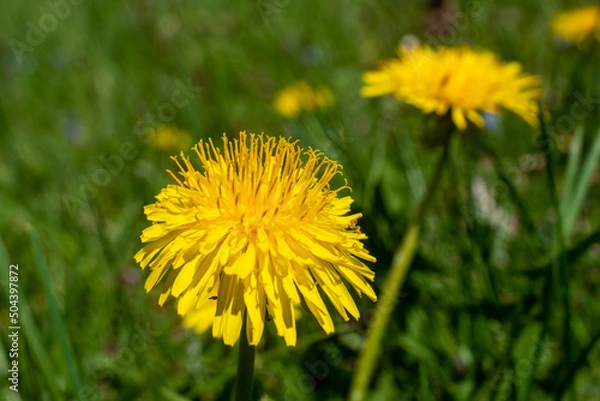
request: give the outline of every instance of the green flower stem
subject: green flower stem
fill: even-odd
[[[367,335],[363,350],[359,357],[358,361],[357,371],[352,382],[349,397],[349,401],[361,401],[365,399],[366,393],[381,347],[381,342],[387,327],[391,313],[394,309],[397,296],[407,274],[418,245],[420,230],[420,225],[416,224],[411,224],[399,248],[396,252],[390,273],[386,280],[386,284],[382,292],[382,296],[378,302],[372,325]]]
[[[244,311],[243,322],[240,338],[237,372],[237,378],[234,395],[234,401],[252,401],[253,376],[254,372],[255,346],[249,346],[246,330],[246,314]]]
[[[376,308],[372,324],[368,332],[364,346],[357,363],[357,370],[352,382],[349,395],[349,401],[364,401],[381,347],[381,341],[385,333],[391,315],[397,301],[398,295],[406,278],[417,249],[424,215],[431,202],[434,193],[438,186],[449,151],[450,135],[445,140],[443,153],[437,165],[433,176],[428,186],[427,191],[420,203],[416,212],[400,245],[395,253],[390,271],[386,279],[385,284]]]

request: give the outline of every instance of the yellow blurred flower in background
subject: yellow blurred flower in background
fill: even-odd
[[[151,146],[155,147],[155,148],[167,151],[171,151],[175,149],[187,148],[192,143],[192,139],[189,133],[176,127],[167,125],[161,125],[152,129],[150,141]]]
[[[485,124],[481,112],[499,113],[504,109],[511,111],[521,117],[532,126],[537,126],[538,101],[541,94],[539,77],[523,73],[521,65],[515,62],[502,63],[493,52],[473,50],[467,47],[452,48],[448,47],[435,48],[423,46],[410,50],[400,47],[397,58],[383,62],[378,70],[366,72],[363,76],[364,86],[361,93],[364,97],[373,97],[387,95],[393,95],[399,100],[419,108],[425,113],[436,113],[441,116],[450,113],[455,126],[460,130],[467,128],[467,120],[481,128]]]
[[[165,289],[159,299],[161,306],[170,295],[178,299],[177,312],[184,317],[192,313],[183,324],[205,330],[213,310],[212,333],[215,338],[222,338],[225,344],[232,345],[238,340],[245,315],[248,343],[255,346],[261,339],[267,312],[274,321],[278,335],[283,337],[287,345],[296,345],[294,307],[303,303],[327,334],[334,331],[334,325],[319,289],[326,295],[340,315],[346,320],[351,316],[358,320],[360,313],[345,284],[349,283],[359,295],[364,293],[375,302],[376,296],[368,281],[374,280],[374,273],[360,260],[375,261],[360,241],[366,238],[356,224],[361,213],[350,214],[351,196],[338,196],[347,186],[333,188],[332,179],[341,174],[341,166],[318,151],[300,148],[297,141],[242,132],[232,142],[224,134],[222,151],[212,143],[200,141],[193,149],[203,168],[196,170],[189,158],[182,153],[180,159],[174,158],[179,168],[178,176],[169,171],[177,183],[168,186],[159,193],[156,203],[146,206],[144,210],[152,225],[143,231],[141,238],[146,245],[134,256],[142,268],[149,266],[151,270],[144,287],[148,292],[167,276]]]
[[[274,108],[279,114],[287,118],[294,119],[298,117],[302,111],[313,111],[318,109],[323,110],[329,108],[334,102],[334,96],[330,89],[324,87],[314,88],[303,81],[301,81],[296,84],[283,89],[277,93],[274,102]]]
[[[594,37],[598,37],[600,33],[600,7],[592,5],[588,5],[568,11],[561,12],[554,17],[552,23],[552,31],[555,39],[574,44],[580,44],[589,39]]]

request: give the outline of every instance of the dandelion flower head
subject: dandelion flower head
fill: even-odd
[[[303,81],[301,81],[296,84],[287,87],[278,92],[274,101],[274,107],[277,112],[284,117],[293,119],[297,118],[303,111],[313,111],[319,109],[323,110],[329,108],[334,102],[334,96],[330,89],[323,87],[314,88]]]
[[[591,38],[596,37],[600,34],[600,7],[592,5],[580,7],[570,11],[565,11],[558,14],[553,18],[552,25],[553,36],[557,39],[569,43],[580,44]]]
[[[350,213],[351,197],[341,195],[347,186],[333,187],[332,179],[341,173],[341,166],[317,150],[300,148],[297,141],[242,132],[232,141],[223,135],[223,150],[216,147],[212,141],[198,143],[193,149],[201,167],[198,171],[189,156],[173,157],[179,168],[178,175],[168,171],[177,182],[161,190],[155,203],[145,207],[145,213],[152,225],[143,231],[141,238],[146,245],[134,256],[142,268],[149,267],[151,272],[144,285],[148,292],[166,277],[164,291],[159,298],[159,304],[163,304],[169,296],[177,298],[177,310],[180,315],[200,316],[186,325],[197,327],[201,318],[213,312],[212,333],[215,338],[222,338],[225,344],[232,345],[239,339],[243,319],[246,315],[246,334],[250,345],[256,345],[261,339],[267,314],[273,319],[278,335],[283,337],[287,345],[296,345],[294,306],[303,304],[328,334],[334,331],[334,324],[322,296],[323,292],[345,321],[351,316],[358,320],[360,314],[346,284],[375,301],[377,297],[369,283],[375,275],[362,261],[375,261],[360,241],[366,238],[356,224],[361,213]],[[199,308],[205,313],[195,313]]]
[[[161,125],[154,128],[151,134],[150,143],[155,148],[163,150],[171,150],[184,147],[191,145],[192,141],[191,137],[187,132],[177,128],[177,127],[166,125]]]
[[[474,50],[467,47],[454,48],[450,47],[431,48],[426,45],[409,50],[400,46],[398,57],[381,63],[380,69],[366,72],[363,76],[364,85],[361,92],[364,97],[373,97],[387,95],[393,95],[401,101],[417,107],[425,113],[450,114],[455,126],[460,130],[466,129],[468,120],[481,129],[485,124],[482,112],[500,113],[504,109],[517,114],[532,126],[537,124],[537,102],[541,93],[539,87],[540,79],[536,76],[523,73],[521,65],[515,62],[503,63],[491,52]]]

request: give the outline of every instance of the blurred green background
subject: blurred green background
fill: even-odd
[[[428,44],[464,44],[495,51],[503,60],[520,62],[526,71],[542,75],[545,107],[553,117],[567,115],[578,94],[598,99],[598,46],[567,49],[553,45],[549,28],[552,15],[581,1],[333,1],[265,0],[209,2],[171,1],[96,2],[89,0],[54,0],[27,2],[3,2],[0,17],[0,257],[2,292],[0,315],[2,338],[0,400],[229,400],[235,376],[236,351],[219,341],[182,328],[171,301],[162,309],[157,304],[158,292],[144,293],[144,273],[131,257],[140,247],[139,235],[147,224],[142,210],[171,179],[164,170],[175,166],[169,158],[200,139],[247,131],[300,138],[302,146],[314,146],[342,163],[356,202],[352,208],[365,216],[358,222],[369,237],[367,246],[377,258],[375,287],[379,289],[437,155],[420,140],[432,119],[391,98],[361,99],[361,73],[394,56],[397,44],[409,33]],[[595,102],[588,115],[563,130],[549,124],[554,173],[560,199],[572,199],[572,188],[583,188],[582,200],[564,206],[576,216],[566,236],[568,277],[550,279],[559,250],[555,227],[557,215],[548,186],[547,157],[537,146],[540,133],[511,114],[491,121],[486,130],[455,137],[450,162],[434,201],[413,268],[395,309],[371,389],[373,400],[600,400],[600,305],[599,186],[598,162],[590,150],[598,133],[598,110]],[[255,395],[260,400],[344,400],[374,304],[360,299],[362,321],[345,323],[336,316],[336,334],[327,337],[307,312],[299,320],[298,346],[287,348],[271,326],[258,350]],[[333,90],[334,107],[287,120],[272,108],[277,91],[300,80]],[[9,390],[8,267],[19,264],[19,393]],[[161,148],[152,141],[153,129],[160,126],[187,132],[188,139]],[[582,142],[580,155],[570,150],[576,141]],[[482,150],[481,142],[495,151],[495,158]],[[561,301],[565,287],[569,303]]]

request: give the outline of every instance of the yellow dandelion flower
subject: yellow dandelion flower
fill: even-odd
[[[301,102],[299,101],[299,97],[296,90],[290,88],[286,88],[277,94],[274,103],[274,107],[276,111],[284,117],[294,119],[298,117],[302,111],[301,106]]]
[[[323,110],[329,108],[334,102],[334,96],[330,89],[324,87],[314,88],[302,81],[294,85],[285,88],[278,92],[274,101],[274,107],[276,111],[284,117],[294,119],[298,117],[302,111],[313,111],[319,109]]]
[[[463,131],[467,126],[467,119],[479,127],[485,126],[481,112],[499,113],[504,109],[512,111],[534,127],[537,123],[537,102],[541,94],[539,87],[540,79],[536,76],[523,73],[520,63],[502,63],[492,52],[478,51],[465,47],[457,48],[444,47],[434,48],[424,46],[409,50],[399,47],[399,57],[384,62],[378,70],[366,72],[363,76],[364,86],[361,92],[364,97],[372,97],[386,95],[393,95],[401,101],[420,108],[424,113],[435,113],[443,115],[449,112],[456,127]]]
[[[190,136],[187,132],[172,126],[161,125],[154,128],[151,136],[150,143],[153,147],[163,150],[172,150],[178,148],[186,147],[190,145],[192,141]]]
[[[346,320],[351,316],[358,320],[360,314],[344,282],[349,283],[359,295],[364,293],[375,302],[376,296],[367,280],[373,280],[375,274],[360,260],[375,261],[360,241],[366,238],[355,224],[361,213],[349,214],[352,197],[339,195],[346,185],[333,190],[331,180],[342,172],[339,164],[313,149],[303,150],[297,142],[241,132],[232,142],[224,134],[222,151],[212,143],[200,141],[193,149],[202,167],[199,172],[183,153],[175,160],[179,168],[179,177],[170,172],[177,184],[169,185],[158,194],[156,203],[146,206],[144,211],[152,225],[143,231],[141,238],[146,245],[134,257],[143,269],[149,265],[151,272],[144,287],[148,292],[167,275],[165,290],[159,298],[160,305],[170,296],[178,298],[177,311],[184,316],[205,305],[216,293],[216,310],[212,327],[212,335],[231,346],[239,339],[243,316],[246,315],[246,334],[250,345],[256,345],[261,339],[266,313],[272,317],[278,334],[283,337],[287,345],[296,345],[294,306],[303,303],[327,334],[334,331],[333,322],[320,292],[327,296],[340,315]]]
[[[590,5],[577,8],[573,10],[562,12],[555,16],[552,22],[552,31],[556,39],[569,43],[580,44],[588,39],[599,36],[600,30],[600,7]]]

